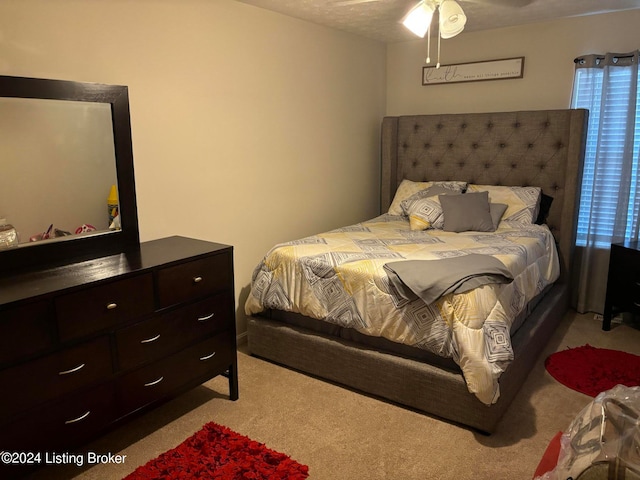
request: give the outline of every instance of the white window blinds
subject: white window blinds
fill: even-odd
[[[640,192],[638,188],[638,163],[640,147],[640,95],[638,89],[638,53],[623,56],[611,54],[605,56],[592,56],[581,59],[588,65],[576,67],[572,104],[572,108],[585,108],[589,110],[589,120],[578,222],[577,245],[609,248],[611,243],[638,239],[638,217],[640,206]]]

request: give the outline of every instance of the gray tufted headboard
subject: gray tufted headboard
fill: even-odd
[[[386,212],[401,181],[406,178],[415,181],[457,180],[478,184],[523,186],[538,186],[553,199],[547,222],[558,243],[564,279],[570,270],[577,216],[577,206],[586,134],[588,110],[572,110],[524,111],[516,112],[455,114],[384,117],[382,125],[381,211]]]

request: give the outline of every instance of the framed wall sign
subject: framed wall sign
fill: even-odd
[[[422,78],[422,85],[430,85],[469,82],[522,78],[524,69],[524,57],[517,57],[513,58],[482,61],[478,62],[443,65],[439,68],[428,66],[423,67]]]

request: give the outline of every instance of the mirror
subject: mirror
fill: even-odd
[[[0,271],[92,258],[126,251],[139,245],[128,96],[128,88],[123,86],[18,77],[0,76],[0,157],[2,161],[2,173],[0,177],[0,217],[5,217],[18,233],[18,245],[0,249]]]
[[[0,218],[4,217],[19,232],[19,243],[30,245],[36,241],[53,241],[60,236],[80,234],[81,230],[109,232],[109,213],[105,203],[112,185],[117,185],[114,144],[109,104],[69,101],[15,98],[0,98],[0,158],[4,159],[1,174],[7,179],[27,179],[27,182],[18,181],[14,182],[5,181],[0,189]]]

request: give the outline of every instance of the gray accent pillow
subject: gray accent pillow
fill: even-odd
[[[443,230],[454,232],[475,231],[488,232],[495,231],[494,223],[490,211],[488,192],[484,191],[483,192],[459,194],[460,195],[440,195],[439,199],[443,210],[444,222]]]
[[[500,203],[490,203],[490,212],[494,226],[494,230],[497,229],[502,217],[507,209],[509,205]]]

